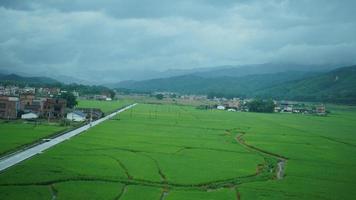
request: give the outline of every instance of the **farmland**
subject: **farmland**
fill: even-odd
[[[356,108],[336,106],[328,117],[286,114],[266,114],[227,112],[214,110],[201,110],[188,106],[139,104],[139,105],[95,127],[90,130],[0,174],[0,199],[118,199],[122,200],[149,199],[183,200],[208,199],[352,199],[356,195],[355,186],[356,171],[352,170],[356,167],[356,124],[352,122],[356,117]]]
[[[47,121],[41,120],[37,122],[30,122],[21,120],[13,121],[7,121],[1,120],[0,123],[1,132],[0,133],[0,155],[13,151],[19,148],[24,146],[29,145],[39,140],[64,131],[72,128],[72,126],[60,126],[60,122],[52,122],[48,123]],[[83,100],[79,101],[79,105],[83,107],[92,108],[99,108],[103,110],[107,114],[123,106],[128,105],[130,101],[126,100],[114,101],[106,101]],[[78,125],[77,123],[72,125]]]
[[[27,123],[20,121],[9,122],[5,121],[0,121],[0,126],[1,130],[0,135],[0,155],[20,147],[24,145],[29,144],[35,141],[48,136],[64,130],[68,128],[68,127],[59,126],[59,123],[54,123],[50,124],[46,123],[37,124],[33,123]]]
[[[107,101],[89,100],[79,100],[78,103],[77,107],[82,108],[98,108],[100,109],[106,114],[110,113],[125,105],[126,105],[131,101],[127,100],[123,100]]]

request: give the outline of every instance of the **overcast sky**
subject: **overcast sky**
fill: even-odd
[[[356,0],[273,0],[250,1],[216,0],[54,0],[0,0],[0,69],[21,70],[27,72],[37,72],[48,71],[65,74],[74,74],[86,71],[111,71],[129,69],[163,70],[168,69],[184,69],[224,65],[234,65],[276,62],[285,62],[307,64],[345,64],[356,63]]]

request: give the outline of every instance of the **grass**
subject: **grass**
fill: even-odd
[[[127,105],[131,102],[128,100],[124,99],[122,100],[105,101],[91,100],[79,100],[78,103],[77,107],[80,108],[98,108],[100,109],[106,114],[110,113],[125,105]]]
[[[1,130],[0,133],[0,155],[10,151],[18,148],[24,145],[33,143],[35,141],[53,134],[64,130],[68,128],[68,127],[59,126],[58,124],[48,124],[44,123],[36,125],[32,123],[28,123],[21,121],[9,121],[11,122],[0,121],[0,126]]]
[[[356,125],[354,121],[356,113],[354,108],[336,107],[328,117],[287,114],[236,113],[212,110],[204,111],[188,106],[139,104],[139,105],[97,126],[86,132],[8,170],[0,174],[0,199],[20,199],[25,196],[31,199],[41,199],[44,195],[48,199],[56,192],[58,199],[163,199],[173,200],[208,199],[301,199],[353,199],[356,194],[354,190],[356,174],[353,170],[356,166]],[[258,149],[287,157],[285,176],[282,180],[276,180],[275,171],[278,158],[240,144],[235,138],[243,133],[241,140]]]
[[[15,150],[39,140],[47,137],[54,134],[70,129],[72,127],[65,127],[61,126],[57,123],[50,123],[44,122],[37,124],[24,121],[20,120],[14,121],[0,121],[0,129],[1,127],[0,136],[0,155],[4,155]],[[79,106],[82,107],[93,108],[97,107],[103,110],[107,114],[116,110],[130,103],[131,102],[127,100],[113,101],[98,101],[84,100],[79,102]]]

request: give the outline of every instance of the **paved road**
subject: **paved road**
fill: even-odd
[[[91,128],[92,127],[97,125],[115,116],[115,115],[124,111],[131,108],[137,104],[132,104],[109,115],[95,121],[94,121],[90,124],[85,125],[79,128],[59,136],[48,141],[24,150],[3,158],[4,159],[0,159],[0,172],[27,159],[46,150],[64,141],[69,139],[74,136],[79,134]]]

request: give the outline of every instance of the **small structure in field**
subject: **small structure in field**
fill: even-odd
[[[316,106],[315,112],[317,115],[324,116],[326,115],[326,110],[325,105],[321,104],[321,105]]]
[[[66,117],[68,120],[78,122],[82,122],[86,120],[86,114],[80,111],[74,111],[69,113],[68,113]]]
[[[92,119],[92,120],[96,120],[101,118],[105,115],[103,111],[100,110],[102,109],[96,108],[76,108],[77,111],[80,111],[84,113],[85,115],[86,113],[87,119],[93,118]]]
[[[225,106],[221,105],[218,105],[217,108],[219,110],[225,110]]]
[[[31,112],[30,113],[26,113],[21,115],[21,119],[27,120],[31,120],[36,119],[40,116],[38,114]]]

